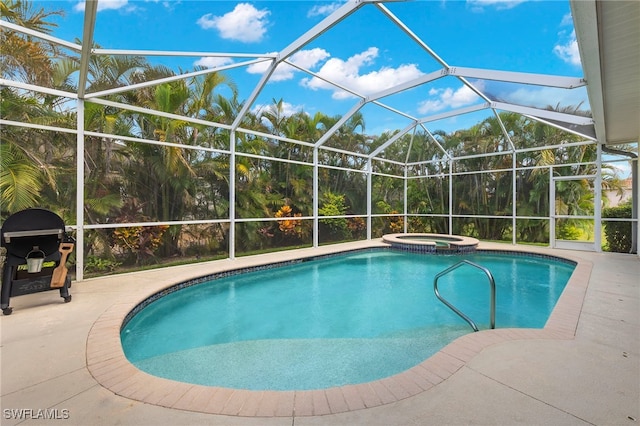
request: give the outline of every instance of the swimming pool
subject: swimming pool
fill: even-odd
[[[316,389],[370,381],[396,374],[420,363],[457,337],[472,331],[469,326],[435,298],[433,291],[433,276],[460,259],[456,256],[431,256],[383,249],[297,263],[285,267],[228,276],[178,290],[162,292],[162,297],[152,297],[127,318],[121,330],[122,344],[128,359],[139,368],[153,375],[196,384],[258,390]],[[479,253],[463,257],[489,268],[494,275],[498,289],[496,321],[498,327],[542,327],[573,270],[573,265],[541,257]],[[461,269],[439,281],[441,293],[476,321],[481,328],[488,328],[489,287],[484,276],[472,268]]]

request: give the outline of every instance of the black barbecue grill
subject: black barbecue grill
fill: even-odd
[[[71,281],[67,275],[65,265],[61,263],[61,252],[63,246],[72,248],[73,239],[67,236],[64,221],[56,214],[48,210],[37,208],[33,208],[18,212],[8,217],[0,230],[0,245],[6,249],[6,257],[2,270],[1,307],[4,315],[11,315],[13,308],[9,307],[10,297],[50,290],[58,290],[65,303],[72,301],[69,292]],[[60,285],[54,284],[54,278],[65,283]]]

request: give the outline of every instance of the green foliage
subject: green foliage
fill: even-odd
[[[3,203],[2,209],[9,212],[15,212],[38,205],[39,193],[42,188],[42,181],[40,169],[34,165],[21,152],[17,150],[11,145],[3,143],[0,146],[0,192]]]
[[[345,215],[347,210],[345,203],[345,196],[336,194],[330,192],[326,192],[321,196],[322,204],[318,210],[320,216],[338,216]],[[343,239],[351,236],[351,232],[349,229],[349,224],[347,218],[330,218],[326,219],[320,219],[320,225],[328,234],[331,239]]]
[[[95,256],[87,256],[85,263],[85,272],[90,273],[97,273],[114,272],[122,263],[111,259],[106,259]]]
[[[398,216],[394,216],[385,218],[384,224],[384,228],[382,231],[383,234],[394,233],[400,233],[404,231],[404,222],[402,217]],[[375,204],[379,210],[386,214],[395,215],[400,213],[398,211],[393,209],[391,205],[390,205],[384,201],[379,201]]]
[[[632,222],[606,221],[604,228],[605,236],[607,243],[607,251],[622,253],[628,253],[631,251],[632,239]],[[616,207],[604,208],[602,212],[602,218],[632,218],[632,207],[630,203],[627,204]]]
[[[158,225],[154,226],[145,226],[121,227],[114,229],[111,236],[113,244],[122,254],[124,258],[128,262],[135,262],[136,265],[146,264],[154,260],[157,254],[157,250],[160,246],[162,241],[162,237],[169,228],[167,225]],[[141,208],[132,201],[123,206],[117,219],[117,223],[132,223],[134,218],[140,217],[139,209]],[[142,217],[143,221],[150,221],[150,218]]]
[[[570,224],[566,224],[559,227],[556,233],[556,238],[561,240],[565,240],[572,241],[579,240],[582,234],[582,230],[576,226]]]

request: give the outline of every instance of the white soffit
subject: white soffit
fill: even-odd
[[[595,123],[597,137],[600,142],[613,145],[617,144],[638,142],[640,138],[640,1],[634,0],[621,1],[617,0],[571,0],[571,5],[575,29],[584,71],[591,108]]]

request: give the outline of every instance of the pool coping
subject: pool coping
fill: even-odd
[[[125,358],[120,339],[121,325],[133,309],[158,292],[157,290],[123,296],[123,300],[113,305],[98,318],[91,328],[87,340],[87,367],[90,373],[101,386],[120,396],[150,404],[176,409],[213,414],[247,417],[263,417],[320,416],[364,409],[390,404],[425,392],[449,378],[487,347],[509,341],[546,339],[569,340],[574,339],[593,264],[571,255],[549,255],[534,248],[510,246],[504,249],[481,249],[485,251],[512,253],[517,252],[566,259],[577,264],[543,329],[500,328],[493,330],[485,330],[461,336],[421,363],[401,373],[373,382],[316,390],[290,391],[257,391],[190,384],[153,376],[138,369]],[[256,259],[255,266],[270,264]],[[237,266],[229,264],[227,270],[235,270]],[[163,289],[175,286],[175,281]],[[306,255],[298,259],[318,256]],[[379,247],[388,246],[381,242]]]

